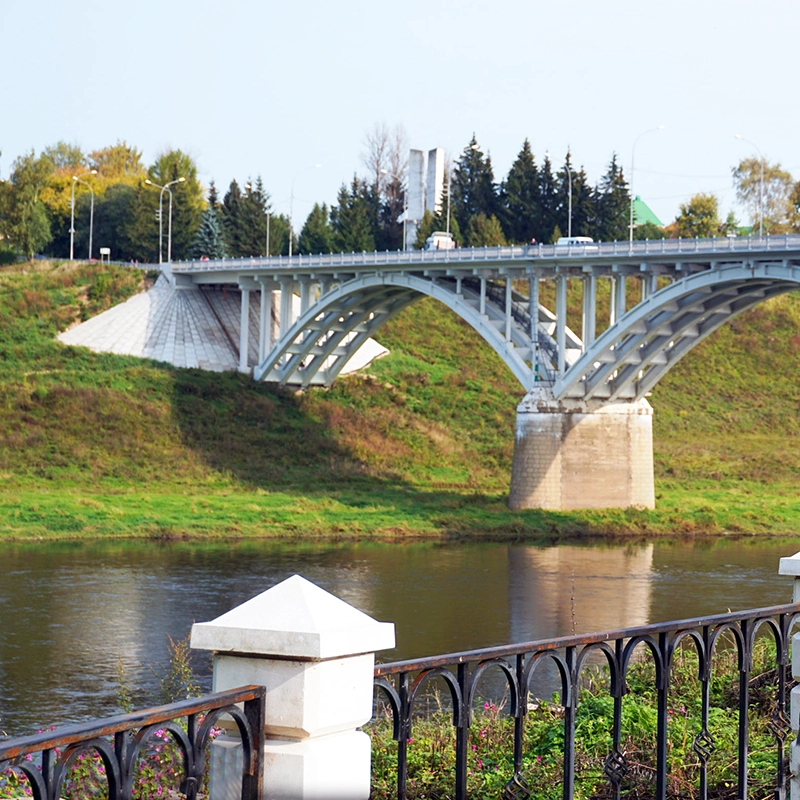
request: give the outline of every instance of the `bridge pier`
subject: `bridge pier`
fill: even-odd
[[[654,507],[654,493],[652,439],[652,408],[647,401],[605,403],[601,401],[556,400],[551,390],[543,388],[530,391],[518,406],[509,506],[513,510],[533,508],[564,510],[583,508]]]

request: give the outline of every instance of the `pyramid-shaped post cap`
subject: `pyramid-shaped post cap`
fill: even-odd
[[[800,553],[796,553],[795,555],[788,557],[784,557],[780,558],[779,573],[781,575],[797,576],[800,577]]]
[[[212,621],[192,625],[191,648],[220,652],[312,660],[320,660],[373,652],[395,647],[394,624],[379,622],[300,576],[295,575]]]

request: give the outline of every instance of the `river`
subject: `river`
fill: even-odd
[[[384,661],[619,627],[788,602],[791,598],[791,582],[777,575],[779,559],[800,549],[799,540],[756,539],[547,546],[493,544],[440,544],[315,546],[264,543],[210,544],[136,542],[104,544],[20,544],[0,546],[0,730],[16,735],[55,725],[116,713],[117,671],[121,661],[139,707],[146,705],[157,684],[158,664],[166,664],[167,638],[184,639],[195,621],[208,621],[297,572],[377,619],[396,623],[397,648],[378,655]],[[210,663],[205,655],[196,662],[203,688],[210,688]]]

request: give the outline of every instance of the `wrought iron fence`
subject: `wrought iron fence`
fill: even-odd
[[[738,707],[734,786],[728,787],[729,796],[747,799],[751,697],[754,645],[766,633],[774,647],[774,691],[765,726],[774,742],[774,798],[786,798],[789,777],[785,744],[790,733],[787,705],[790,632],[800,613],[800,604],[791,604],[586,635],[578,635],[378,665],[375,669],[376,694],[388,707],[397,748],[397,797],[404,800],[409,794],[409,748],[419,706],[431,681],[443,682],[451,700],[455,755],[451,789],[446,796],[462,800],[468,796],[470,734],[480,684],[488,672],[500,673],[508,698],[508,712],[513,721],[513,774],[501,794],[506,800],[539,796],[536,771],[523,769],[526,717],[531,711],[528,700],[532,680],[547,662],[555,666],[560,697],[559,719],[563,719],[563,747],[562,798],[574,798],[576,790],[576,723],[582,695],[581,679],[588,665],[599,660],[604,663],[613,712],[608,739],[611,745],[602,767],[604,785],[590,790],[602,796],[621,798],[628,787],[630,766],[623,738],[623,714],[631,671],[645,650],[653,661],[652,688],[655,699],[654,786],[648,795],[662,800],[668,796],[668,728],[670,724],[669,692],[678,654],[687,651],[696,654],[699,718],[695,722],[690,749],[694,753],[696,784],[687,796],[703,798],[722,795],[709,784],[708,762],[716,747],[712,723],[711,682],[716,658],[735,658],[730,694]]]
[[[183,766],[179,791],[188,800],[196,800],[201,785],[207,752],[214,727],[225,714],[233,719],[241,735],[243,750],[242,800],[261,800],[263,761],[261,753],[263,740],[265,705],[265,688],[249,686],[132,713],[76,725],[34,735],[0,741],[0,775],[7,770],[18,771],[27,777],[34,800],[60,800],[71,769],[82,756],[97,754],[101,760],[108,798],[115,800],[133,800],[137,761],[160,731],[166,731],[181,753]],[[186,727],[174,721],[186,717]]]

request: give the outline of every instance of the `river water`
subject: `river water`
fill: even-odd
[[[546,546],[494,544],[290,546],[267,543],[221,544],[149,543],[1,545],[0,550],[0,729],[16,736],[42,728],[116,713],[117,671],[121,661],[139,708],[149,704],[157,683],[158,664],[166,664],[167,637],[186,638],[194,621],[208,621],[295,573],[300,574],[379,620],[396,623],[397,648],[378,654],[382,661],[622,627],[787,602],[791,600],[791,580],[777,576],[779,559],[800,549],[800,540],[662,541],[624,545]],[[205,656],[196,663],[204,689],[210,688],[210,661]]]

